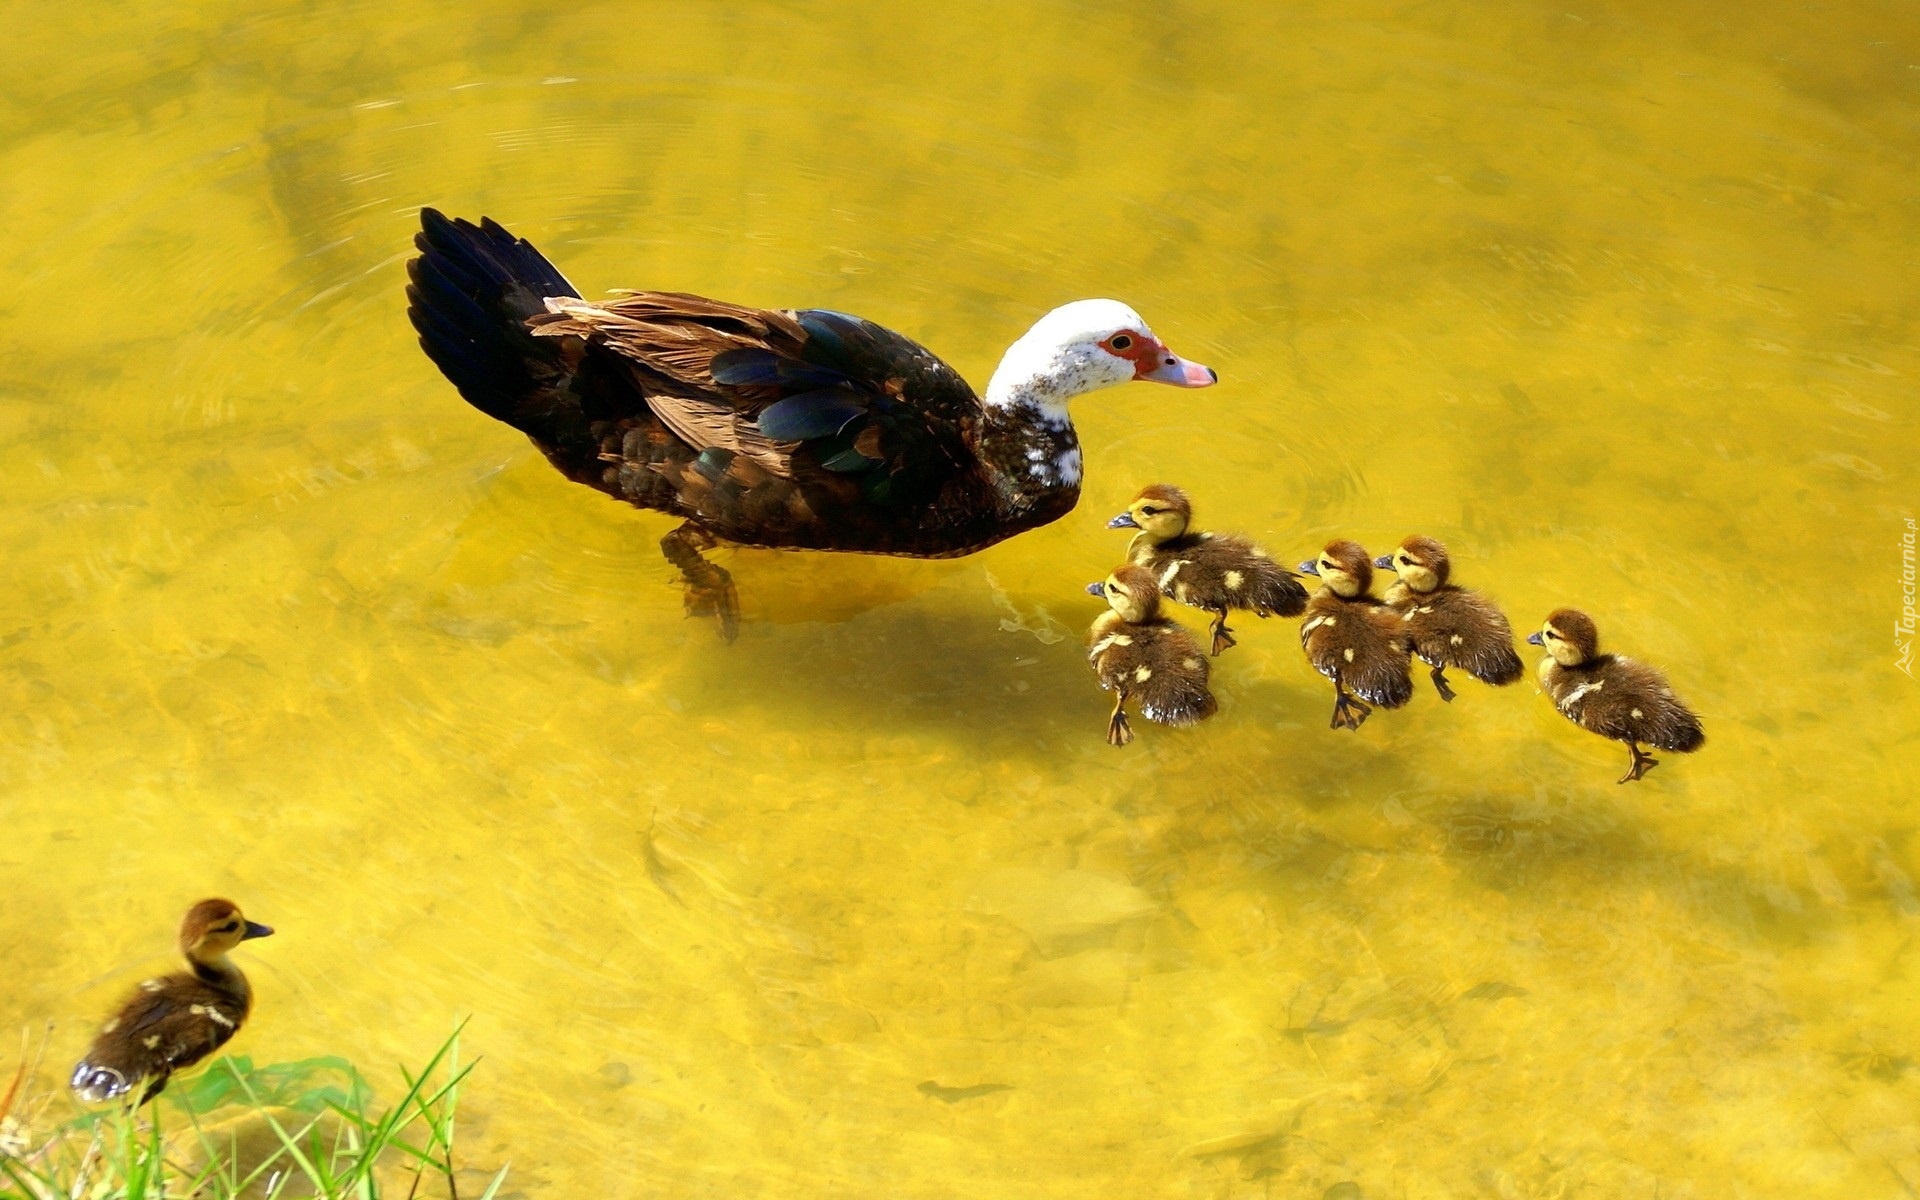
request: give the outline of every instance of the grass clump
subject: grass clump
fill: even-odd
[[[343,1058],[331,1057],[257,1066],[246,1056],[223,1056],[192,1079],[176,1079],[155,1103],[140,1111],[123,1104],[47,1123],[53,1097],[45,1097],[31,1119],[16,1102],[29,1070],[24,1060],[0,1103],[0,1200],[274,1200],[315,1197],[325,1200],[378,1200],[382,1197],[444,1196],[452,1200],[494,1200],[507,1174],[504,1166],[477,1195],[461,1197],[455,1177],[455,1124],[461,1088],[473,1065],[460,1063],[458,1028],[419,1070],[400,1069],[406,1090],[393,1104],[381,1107],[359,1072]]]

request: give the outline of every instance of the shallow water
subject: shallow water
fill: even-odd
[[[1920,686],[1896,667],[1902,537],[1915,513],[1920,19],[1907,4],[1362,5],[682,5],[116,4],[29,4],[0,72],[0,560],[0,742],[2,1025],[55,1025],[54,1058],[70,1062],[117,991],[159,964],[187,901],[229,893],[281,934],[244,952],[260,1007],[235,1048],[267,1060],[340,1052],[370,1067],[422,1058],[461,1014],[483,1062],[469,1097],[468,1154],[528,1196],[1850,1197],[1920,1193],[1920,844],[1913,807]],[[416,208],[504,219],[590,294],[629,285],[856,311],[922,338],[983,384],[1000,349],[1045,307],[1090,293],[1121,296],[1224,382],[1201,394],[1134,385],[1077,403],[1089,485],[1071,518],[975,557],[940,564],[734,552],[749,623],[731,648],[688,620],[654,543],[670,524],[564,481],[519,435],[466,407],[415,348],[400,293]],[[1524,631],[1561,603],[1588,608],[1611,646],[1662,664],[1706,719],[1710,745],[1623,789],[1619,748],[1574,730],[1526,683],[1413,705],[1337,735],[1287,622],[1249,622],[1216,673],[1221,716],[1114,752],[1077,638],[1097,608],[1080,588],[1121,556],[1104,519],[1155,478],[1190,485],[1208,522],[1252,532],[1291,562],[1338,533],[1381,551],[1412,530],[1438,535]]]

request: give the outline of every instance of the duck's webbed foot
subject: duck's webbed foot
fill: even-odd
[[[1116,696],[1116,702],[1111,714],[1107,731],[1107,740],[1110,745],[1120,747],[1127,745],[1135,738],[1124,710],[1125,692]]]
[[[701,551],[715,547],[719,541],[694,522],[687,522],[661,538],[662,553],[681,573],[685,586],[685,611],[689,617],[708,616],[716,619],[721,637],[729,643],[736,639],[739,626],[739,601],[730,573],[702,557]]]
[[[1444,674],[1444,667],[1434,667],[1430,675],[1439,696],[1443,702],[1452,702],[1457,695],[1451,688]]]
[[[1359,698],[1346,692],[1340,685],[1336,683],[1336,698],[1330,728],[1337,729],[1343,728],[1357,730],[1364,722],[1373,710],[1372,706]]]
[[[1629,742],[1631,758],[1629,770],[1616,782],[1622,784],[1640,779],[1657,764],[1658,760],[1641,750],[1635,742]]]
[[[1238,644],[1226,623],[1227,615],[1224,609],[1215,613],[1212,629],[1212,641],[1211,654],[1218,657],[1226,649]]]

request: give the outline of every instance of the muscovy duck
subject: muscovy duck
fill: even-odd
[[[1114,300],[1081,300],[1050,311],[1009,349],[980,398],[956,371],[918,343],[862,318],[823,309],[763,310],[681,293],[630,290],[590,303],[532,246],[491,220],[451,220],[429,207],[409,267],[409,314],[425,352],[472,405],[527,434],[562,473],[621,500],[684,518],[660,545],[685,582],[688,613],[714,617],[728,641],[738,632],[738,602],[730,574],[700,555],[717,544],[855,552],[930,558],[966,555],[1063,516],[1078,500],[1082,457],[1066,404],[1075,395],[1136,379],[1199,388],[1218,381],[1215,371],[1172,354],[1135,311]]]

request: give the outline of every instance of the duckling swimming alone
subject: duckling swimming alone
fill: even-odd
[[[1309,601],[1300,631],[1302,646],[1314,668],[1334,682],[1336,697],[1330,728],[1358,729],[1376,705],[1390,709],[1404,706],[1412,696],[1409,656],[1411,647],[1402,622],[1395,612],[1369,594],[1373,566],[1363,547],[1347,539],[1330,542],[1317,559],[1300,563],[1299,571],[1321,577],[1322,585]]]
[[[170,1075],[207,1057],[231,1039],[250,1012],[251,990],[245,977],[226,955],[243,940],[271,935],[272,928],[246,920],[237,906],[226,899],[206,899],[189,909],[179,930],[179,946],[191,969],[142,982],[104,1026],[72,1075],[70,1086],[84,1101],[99,1102],[124,1096],[143,1080],[146,1084],[136,1104],[145,1104],[163,1091]]]
[[[1190,499],[1180,487],[1155,483],[1143,489],[1127,509],[1109,522],[1109,528],[1139,529],[1128,549],[1128,560],[1153,572],[1166,596],[1213,613],[1212,652],[1216,656],[1237,643],[1226,623],[1229,610],[1249,611],[1264,619],[1271,615],[1297,617],[1307,605],[1307,590],[1297,577],[1274,560],[1262,549],[1244,537],[1189,530],[1192,513]]]
[[[1448,666],[1460,668],[1478,680],[1494,686],[1505,686],[1519,679],[1525,669],[1514,647],[1511,625],[1497,606],[1479,594],[1449,582],[1450,558],[1443,544],[1431,537],[1409,536],[1394,553],[1375,559],[1374,567],[1395,569],[1399,579],[1385,592],[1384,602],[1401,614],[1415,654],[1431,668],[1431,678],[1443,702],[1456,698],[1443,673]]]
[[[1103,689],[1116,693],[1107,733],[1108,744],[1122,747],[1134,739],[1124,708],[1129,697],[1138,696],[1142,715],[1158,723],[1177,726],[1194,724],[1215,714],[1218,705],[1208,688],[1209,664],[1187,630],[1159,614],[1160,590],[1155,576],[1143,567],[1129,564],[1118,568],[1102,583],[1088,584],[1088,593],[1106,598],[1110,609],[1095,619],[1090,632],[1089,660]]]
[[[1690,753],[1704,745],[1705,737],[1699,718],[1677,697],[1662,673],[1653,667],[1616,655],[1598,653],[1597,628],[1589,616],[1577,610],[1563,608],[1551,613],[1542,629],[1526,638],[1529,644],[1544,646],[1551,657],[1542,660],[1539,670],[1540,684],[1562,714],[1586,730],[1628,745],[1631,757],[1629,770],[1617,783],[1641,779],[1659,761],[1640,750],[1640,742],[1662,750]]]

